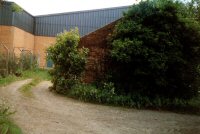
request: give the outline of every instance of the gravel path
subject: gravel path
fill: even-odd
[[[63,96],[57,95],[49,91],[48,88],[51,84],[50,82],[46,81],[41,83],[32,90],[34,97],[30,98],[26,97],[17,90],[24,84],[29,82],[32,80],[25,80],[13,83],[6,87],[0,89],[0,95],[7,99],[15,108],[17,112],[13,117],[17,124],[21,127],[25,134],[200,134],[200,116],[189,115],[185,115],[167,112],[162,112],[146,110],[138,110],[122,108],[106,106],[92,104],[80,102],[72,99],[67,98]]]

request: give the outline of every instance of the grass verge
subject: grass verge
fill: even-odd
[[[3,86],[5,86],[15,81],[22,80],[30,78],[33,80],[31,82],[24,85],[19,89],[21,93],[22,93],[26,96],[31,97],[33,97],[33,95],[31,91],[32,88],[42,81],[47,80],[51,80],[51,78],[48,72],[48,70],[42,69],[36,69],[32,70],[29,70],[23,71],[21,76],[19,77],[18,77],[14,75],[10,75],[4,78],[0,78],[0,87]]]
[[[36,70],[29,70],[24,72],[23,75],[24,78],[32,78],[32,81],[31,82],[24,85],[19,89],[21,93],[28,97],[34,97],[31,91],[32,88],[36,86],[36,85],[42,81],[46,80],[50,80],[50,75],[49,75],[47,70],[38,69]]]
[[[49,75],[47,70],[43,69],[35,69],[33,70],[29,70],[23,71],[21,76],[19,77],[18,77],[14,75],[10,75],[4,78],[0,78],[0,87],[3,86],[5,86],[15,81],[22,80],[30,78],[34,79],[47,80],[51,80],[50,75]]]
[[[22,86],[19,90],[24,96],[30,97],[34,97],[34,96],[31,91],[32,88],[36,86],[40,81],[41,83],[41,80],[39,79],[33,79],[31,82],[26,84]]]
[[[0,87],[3,86],[5,86],[13,82],[18,80],[22,80],[24,78],[18,77],[17,77],[14,75],[10,75],[4,78],[0,78]]]

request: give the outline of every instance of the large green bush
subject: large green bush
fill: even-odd
[[[56,41],[56,43],[47,50],[48,56],[48,58],[52,60],[54,64],[54,68],[51,72],[53,85],[52,89],[58,92],[59,93],[65,93],[70,89],[77,83],[80,81],[81,75],[85,68],[86,61],[86,57],[88,52],[88,49],[84,48],[78,48],[79,40],[80,42],[80,37],[78,31],[78,29],[73,29],[69,31],[70,32],[65,31],[57,36]]]
[[[132,94],[137,93],[151,97],[162,96],[173,98],[176,97],[189,98],[197,94],[199,87],[199,75],[198,70],[200,62],[200,28],[199,23],[185,14],[183,15],[182,9],[185,9],[184,5],[170,0],[151,0],[142,2],[137,5],[133,5],[127,13],[125,13],[121,21],[117,24],[113,33],[110,39],[111,43],[110,52],[110,56],[112,60],[112,68],[111,72],[112,79],[117,89],[117,93],[124,94]]]

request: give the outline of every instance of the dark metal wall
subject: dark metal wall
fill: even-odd
[[[10,2],[7,2],[3,5],[5,6],[0,7],[0,25],[2,25],[15,26],[24,30],[28,32],[33,34],[34,32],[34,17],[25,11],[19,12],[12,12],[12,4],[14,3]]]
[[[30,33],[40,36],[56,36],[56,35],[64,30],[69,30],[72,28],[78,27],[79,29],[80,35],[83,36],[100,28],[122,17],[124,11],[127,11],[128,7],[129,6],[111,8],[94,10],[82,11],[67,13],[55,14],[39,16],[34,17],[25,11],[16,13],[17,12],[12,12],[12,10],[11,6],[12,2],[6,2],[6,4],[2,7],[0,7],[0,25],[4,25],[15,26],[24,30]]]
[[[83,36],[100,28],[122,17],[124,10],[125,12],[128,8],[127,5],[126,7],[122,7],[103,9],[97,10],[83,11],[68,13],[57,14],[40,16],[36,16],[35,19],[35,35],[38,35],[43,36],[41,35],[48,36],[54,36],[64,30],[68,30],[72,28],[77,27],[79,28],[80,35]]]
[[[33,34],[34,32],[34,17],[27,13],[28,12],[23,11],[23,12],[16,13],[14,12],[12,17],[13,17],[12,21],[12,25],[25,30],[26,31]]]
[[[10,3],[5,3],[5,5],[0,7],[0,25],[12,25],[12,10],[10,5],[12,4]]]

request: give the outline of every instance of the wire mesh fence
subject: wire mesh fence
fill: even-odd
[[[6,44],[1,43],[0,46],[0,75],[3,76],[8,75],[8,69],[9,55],[9,50],[6,46]]]
[[[22,47],[16,47],[12,49],[9,49],[7,46],[9,45],[1,42],[0,43],[0,77],[4,77],[10,74],[14,74],[19,75],[21,71],[30,69],[37,68],[38,67],[39,55],[38,53],[33,53],[33,51],[31,50],[26,49]]]

